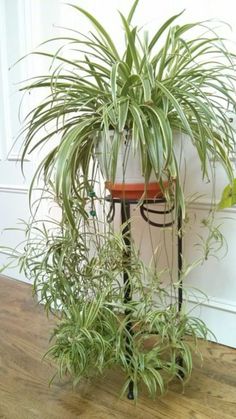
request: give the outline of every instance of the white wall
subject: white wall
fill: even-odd
[[[0,0],[0,7],[0,133],[0,246],[9,247],[14,247],[24,240],[24,234],[19,231],[5,231],[5,229],[14,227],[21,228],[20,219],[28,220],[29,216],[28,201],[28,190],[38,155],[27,156],[24,163],[24,177],[21,172],[20,162],[21,158],[21,145],[25,136],[17,137],[23,125],[23,119],[34,103],[34,97],[27,95],[22,99],[23,95],[18,92],[21,82],[39,72],[40,74],[44,72],[44,63],[36,57],[27,58],[15,65],[18,60],[30,52],[47,37],[52,36],[54,19],[58,20],[58,2],[52,1],[43,4],[38,0]],[[15,269],[8,268],[3,272],[7,275],[26,281],[26,278]],[[8,249],[0,250],[0,266],[8,263]]]

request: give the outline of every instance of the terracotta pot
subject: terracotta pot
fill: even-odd
[[[105,185],[111,194],[112,198],[127,199],[136,200],[140,200],[141,198],[146,199],[153,199],[163,197],[163,193],[161,189],[160,184],[156,182],[151,182],[145,185],[144,183],[117,183],[105,182]],[[163,182],[163,187],[167,189],[169,182]]]

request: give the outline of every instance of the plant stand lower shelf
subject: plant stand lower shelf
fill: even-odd
[[[156,222],[149,219],[149,214],[163,215],[170,214],[175,210],[174,206],[164,209],[151,209],[147,207],[147,205],[154,204],[165,204],[167,200],[163,197],[159,198],[153,199],[144,199],[139,207],[142,218],[151,226],[160,228],[172,226],[172,225],[176,224],[177,232],[177,247],[178,279],[178,311],[180,311],[182,307],[183,295],[183,290],[181,277],[182,267],[182,212],[179,210],[175,220],[172,220],[168,222]],[[110,203],[110,209],[106,220],[110,223],[114,220],[116,204],[120,204],[121,220],[121,224],[124,225],[123,232],[124,241],[127,249],[124,255],[125,264],[129,266],[130,257],[131,233],[131,226],[129,221],[131,217],[130,214],[130,208],[132,204],[140,204],[140,201],[136,199],[127,199],[113,198],[112,196],[108,196],[104,199]],[[124,290],[124,303],[129,303],[132,299],[132,294],[131,285],[129,281],[129,277],[126,270],[123,274]],[[130,381],[127,395],[128,399],[132,400],[134,399],[133,386],[133,382]],[[127,331],[132,335],[132,322],[129,320],[126,324]],[[129,341],[127,341],[127,356],[129,360],[131,356]],[[180,366],[182,366],[182,360],[181,357],[178,361]],[[124,315],[129,316],[129,310],[126,310]]]

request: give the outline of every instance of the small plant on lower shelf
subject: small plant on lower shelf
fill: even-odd
[[[129,265],[126,266],[124,255],[128,252],[122,232],[115,232],[102,221],[91,217],[86,224],[81,216],[80,211],[76,214],[75,205],[73,214],[78,224],[75,230],[68,221],[62,200],[56,200],[61,215],[58,220],[32,221],[29,228],[25,228],[26,238],[22,252],[15,255],[21,269],[30,280],[34,276],[34,293],[44,305],[45,310],[53,315],[57,322],[51,337],[52,343],[46,355],[57,362],[59,378],[70,375],[74,384],[78,384],[81,379],[103,374],[110,368],[117,366],[121,368],[125,376],[122,395],[132,382],[134,398],[137,398],[143,383],[152,397],[165,392],[170,382],[177,377],[185,384],[190,377],[192,370],[192,354],[198,351],[198,338],[207,339],[212,334],[201,320],[190,315],[184,305],[180,312],[176,298],[178,284],[172,284],[172,298],[168,288],[162,286],[162,274],[140,260],[139,253],[132,241],[129,250]],[[127,284],[122,283],[124,270],[128,276],[131,289],[134,297],[132,301],[123,301]],[[102,226],[108,229],[102,233]]]
[[[97,374],[104,374],[109,367],[120,366],[125,373],[126,379],[122,392],[124,395],[131,381],[133,383],[134,397],[138,398],[138,391],[141,384],[146,386],[151,396],[155,397],[157,393],[162,394],[166,391],[168,383],[176,377],[188,381],[192,371],[192,352],[197,352],[197,341],[198,337],[206,339],[210,333],[204,323],[198,319],[179,312],[176,305],[153,309],[149,313],[145,318],[138,317],[139,303],[117,306],[107,302],[106,296],[102,296],[84,305],[80,306],[79,302],[72,304],[63,310],[61,321],[55,329],[53,335],[53,344],[47,354],[57,361],[60,378],[69,374],[73,379],[75,385],[84,377],[93,377]],[[123,310],[129,310],[131,314],[128,318],[122,315]],[[126,322],[130,322],[132,326],[131,333],[127,331]],[[151,323],[154,330],[150,327]]]

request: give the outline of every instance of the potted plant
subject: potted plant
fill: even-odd
[[[104,196],[95,192],[100,170],[112,195],[125,199],[131,196],[139,199],[163,195],[174,203],[177,211],[185,215],[185,204],[177,151],[182,133],[186,142],[192,142],[201,165],[199,176],[207,179],[212,158],[219,160],[232,183],[233,173],[230,157],[234,144],[232,128],[221,104],[235,108],[234,73],[234,55],[229,52],[220,37],[200,22],[176,25],[175,21],[183,13],[170,17],[151,38],[131,23],[139,0],[135,0],[127,17],[120,15],[124,30],[125,46],[123,51],[119,52],[110,36],[94,16],[80,7],[72,5],[75,11],[87,17],[95,29],[87,35],[72,30],[67,36],[49,40],[62,42],[62,47],[54,54],[38,51],[33,52],[53,60],[50,73],[33,79],[21,90],[28,91],[41,89],[48,94],[29,114],[23,131],[25,138],[22,158],[43,146],[51,144],[50,149],[37,168],[32,187],[39,178],[43,183],[43,190],[60,208],[59,220],[54,220],[52,225],[34,218],[26,229],[26,241],[23,254],[14,253],[26,275],[35,279],[35,291],[40,293],[46,309],[51,310],[60,321],[54,332],[54,343],[49,352],[58,361],[60,373],[70,373],[77,384],[81,377],[104,371],[107,366],[121,365],[126,377],[124,391],[132,380],[136,398],[140,382],[144,382],[152,396],[159,388],[162,393],[166,383],[183,372],[187,381],[192,369],[191,351],[199,337],[207,338],[209,331],[202,321],[178,311],[176,302],[171,301],[162,286],[159,274],[141,261],[135,246],[131,241],[129,270],[123,262],[127,247],[122,235],[107,227],[106,220],[95,212],[95,199],[104,202]],[[123,303],[125,285],[119,279],[125,269],[136,300]],[[65,46],[71,46],[76,58],[66,55]],[[144,343],[155,335],[155,339],[148,351]],[[191,29],[200,29],[200,35],[191,38]],[[221,61],[215,62],[214,55],[221,56]],[[183,360],[182,366],[178,363],[179,355]],[[132,330],[125,326],[132,321]],[[132,168],[129,178],[127,166]],[[155,299],[156,290],[161,298]]]
[[[150,39],[147,32],[141,33],[138,27],[132,25],[133,16],[139,1],[135,1],[126,19],[120,12],[124,29],[125,45],[123,52],[118,52],[110,36],[99,22],[85,10],[75,5],[71,6],[90,21],[95,30],[88,35],[78,33],[55,39],[64,42],[55,55],[38,51],[33,52],[53,59],[54,66],[49,74],[35,79],[21,90],[46,89],[48,94],[43,103],[39,105],[30,113],[25,131],[26,135],[23,156],[43,145],[51,144],[52,148],[37,169],[37,175],[43,174],[45,184],[54,181],[57,198],[62,195],[68,219],[73,223],[70,199],[72,192],[77,193],[83,211],[84,200],[80,196],[91,190],[91,185],[96,179],[96,170],[91,169],[100,154],[100,166],[110,191],[116,190],[115,183],[121,184],[119,191],[125,190],[124,184],[142,183],[141,192],[147,192],[154,187],[153,195],[166,188],[174,196],[177,209],[182,208],[184,215],[184,198],[175,146],[180,141],[179,132],[186,134],[185,140],[192,143],[196,150],[196,157],[200,160],[203,179],[208,177],[210,158],[217,159],[225,170],[231,183],[233,178],[232,167],[229,158],[233,148],[233,130],[223,107],[235,108],[234,71],[234,55],[227,50],[222,39],[204,24],[204,36],[201,22],[172,26],[181,13],[172,17],[162,25]],[[78,52],[83,51],[83,57],[73,59],[66,56],[62,48],[68,45]],[[135,179],[127,179],[127,163],[135,172]],[[201,37],[191,37],[191,30],[199,28]],[[59,143],[55,145],[55,135],[59,136]],[[213,60],[216,55],[218,61]]]

